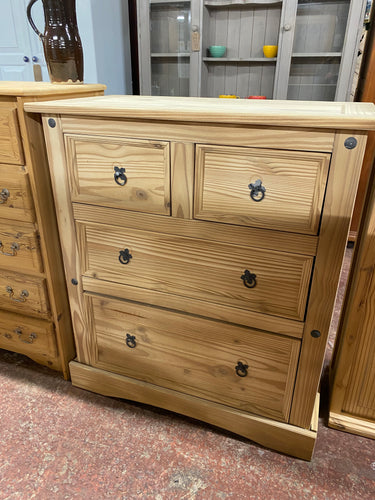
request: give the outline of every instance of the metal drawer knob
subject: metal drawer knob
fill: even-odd
[[[119,260],[121,264],[128,264],[132,258],[132,256],[127,248],[123,250],[120,250],[119,255]]]
[[[11,286],[7,286],[6,289],[7,293],[8,293],[11,300],[18,302],[26,302],[28,295],[29,297],[29,292],[26,290],[22,290],[20,294],[19,298],[15,298],[14,295],[14,291]]]
[[[117,184],[121,186],[123,186],[126,184],[127,180],[127,178],[125,174],[125,168],[116,166],[114,168],[114,179]]]
[[[256,276],[256,275],[252,273],[248,270],[246,269],[241,277],[241,278],[243,281],[244,286],[248,288],[253,288],[257,285]]]
[[[262,181],[259,179],[254,182],[255,183],[251,183],[247,186],[250,190],[250,196],[253,201],[258,202],[262,201],[265,196],[266,188],[262,185]]]
[[[240,377],[246,377],[248,374],[248,370],[249,366],[248,365],[243,363],[240,361],[239,360],[235,368],[236,374]]]
[[[37,340],[37,334],[33,332],[31,333],[30,333],[29,337],[25,339],[21,338],[23,334],[23,332],[21,328],[18,328],[13,331],[18,335],[19,340],[24,343],[31,344],[33,343],[36,338]]]
[[[4,188],[0,193],[0,204],[2,204],[6,202],[10,195],[10,193],[8,189]]]
[[[3,244],[1,240],[0,242],[0,254],[8,256],[16,256],[19,249],[19,244],[15,242],[13,242],[10,248],[12,252],[11,253],[3,251]]]
[[[136,341],[136,337],[134,335],[126,334],[126,345],[130,348],[135,348],[137,344]]]

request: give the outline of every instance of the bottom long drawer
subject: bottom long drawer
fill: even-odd
[[[95,363],[96,367],[227,405],[253,413],[267,416],[284,421],[288,420],[300,346],[299,340],[170,311],[129,302],[88,295],[89,306],[93,310]]]
[[[0,310],[0,348],[20,353],[28,356],[37,361],[52,367],[53,361],[57,356],[57,349],[53,323]]]

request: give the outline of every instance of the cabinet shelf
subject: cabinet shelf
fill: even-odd
[[[213,8],[216,7],[221,7],[240,6],[263,5],[278,4],[282,3],[282,0],[207,0],[204,2],[204,6]]]
[[[151,57],[154,58],[188,58],[190,57],[190,53],[151,53]]]
[[[340,52],[319,52],[315,53],[293,53],[292,56],[294,58],[332,58],[332,57],[336,58],[340,58],[343,54]]]
[[[273,63],[277,61],[277,58],[261,58],[263,57],[257,58],[221,58],[203,57],[203,61],[205,62],[216,63]]]
[[[190,2],[190,0],[150,0],[150,3],[153,4],[189,4]]]

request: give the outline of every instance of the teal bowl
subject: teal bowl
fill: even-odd
[[[221,57],[225,54],[226,50],[226,46],[216,45],[209,47],[209,52],[212,57]]]

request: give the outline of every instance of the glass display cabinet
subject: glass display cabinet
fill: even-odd
[[[277,99],[344,101],[349,98],[367,0],[199,0],[181,1],[159,0],[140,0],[137,4],[139,51],[140,83],[141,94],[153,95],[197,96],[216,97],[222,94],[231,94],[242,98],[254,95]],[[263,50],[264,45],[275,45],[279,48],[275,57],[265,57]],[[225,46],[225,53],[220,57],[213,57],[208,48],[213,45]]]

